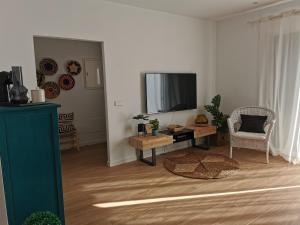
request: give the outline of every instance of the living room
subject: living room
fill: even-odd
[[[6,181],[15,179],[7,169],[14,165],[18,168],[27,165],[22,161],[32,162],[22,153],[16,164],[9,164],[9,155],[4,148],[0,151],[3,178],[0,183],[0,224],[18,224],[35,211],[50,211],[58,216],[62,224],[255,224],[299,224],[300,197],[299,166],[300,159],[298,142],[299,132],[298,110],[299,44],[299,0],[286,1],[274,0],[249,1],[239,0],[217,1],[143,0],[40,1],[34,0],[24,1],[10,0],[2,3],[0,18],[1,35],[0,47],[1,71],[10,71],[12,66],[22,66],[23,84],[28,90],[28,101],[32,100],[29,90],[36,90],[37,84],[36,71],[37,65],[34,38],[48,38],[102,43],[103,61],[103,83],[106,130],[106,144],[101,151],[90,146],[84,147],[80,151],[72,150],[54,155],[58,172],[54,176],[54,184],[61,183],[61,187],[50,189],[54,196],[61,192],[50,208],[35,199],[33,209],[23,211],[25,198],[17,201],[22,192],[10,182],[6,187]],[[160,131],[171,125],[194,126],[198,115],[207,117],[211,127],[213,117],[205,108],[218,93],[221,97],[220,111],[229,116],[237,109],[247,106],[262,107],[274,113],[274,118],[264,119],[274,125],[263,132],[272,131],[269,142],[264,142],[262,148],[255,143],[242,147],[239,141],[232,141],[230,130],[226,142],[217,147],[212,141],[209,151],[197,148],[188,140],[173,144],[169,143],[145,149],[143,157],[150,158],[152,149],[157,147],[155,154],[156,166],[150,166],[139,160],[140,147],[130,143],[129,139],[138,135],[138,123],[132,117],[141,114],[151,121],[158,119]],[[180,110],[151,114],[147,108],[148,99],[146,77],[150,74],[193,74],[195,89],[193,106]],[[220,154],[231,162],[239,164],[237,170],[225,177],[210,179],[183,176],[166,168],[165,160],[177,154],[181,156],[192,150],[198,154]],[[10,129],[13,136],[5,137],[8,121],[14,107],[1,107],[2,114],[0,143],[17,142],[23,133]],[[27,121],[26,117],[21,117],[12,123],[16,128]],[[35,136],[25,135],[22,141],[30,140],[41,145]],[[250,115],[267,116],[254,110]],[[30,179],[24,182],[24,190],[29,187]],[[26,128],[30,134],[32,122],[28,122]],[[45,111],[36,117],[45,120]],[[50,107],[51,117],[58,112]],[[53,145],[50,141],[47,146],[58,146],[57,139]],[[194,128],[194,136],[197,129],[202,133],[203,127]],[[45,125],[46,133],[53,129]],[[32,124],[35,129],[42,128],[37,124]],[[21,183],[22,179],[18,176],[15,180]],[[49,132],[43,136],[53,137]],[[34,166],[38,168],[43,163],[38,163]],[[229,153],[232,146],[232,159]],[[148,134],[152,139],[156,135]],[[272,41],[268,35],[273,34]],[[201,134],[198,140],[203,141]],[[35,184],[40,182],[34,178]]]

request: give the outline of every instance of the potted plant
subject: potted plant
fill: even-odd
[[[134,115],[133,119],[138,121],[138,134],[145,134],[146,130],[145,124],[146,123],[144,122],[149,120],[149,116],[143,115],[144,114],[139,114],[135,116]]]
[[[152,135],[155,136],[158,134],[159,124],[159,123],[158,119],[152,119],[154,120],[150,120],[149,122],[152,126]]]
[[[204,107],[206,111],[210,113],[213,117],[212,122],[211,120],[212,125],[216,126],[217,128],[217,133],[214,141],[217,146],[223,145],[226,144],[228,137],[227,139],[228,133],[228,127],[227,120],[229,116],[229,115],[222,113],[219,109],[221,101],[221,97],[218,93],[213,99],[212,98],[211,105],[205,105]]]
[[[27,217],[23,223],[23,225],[62,225],[62,224],[59,218],[54,214],[50,212],[46,211],[44,212],[37,212],[33,213],[28,217]]]

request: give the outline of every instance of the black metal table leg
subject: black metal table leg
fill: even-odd
[[[192,142],[192,146],[195,147],[196,147],[196,141],[194,137],[191,141]]]
[[[139,155],[139,160],[142,161],[143,159],[143,151],[141,150],[139,150],[140,154]]]
[[[208,149],[210,149],[210,136],[207,136],[206,141],[207,143],[206,144]]]
[[[152,150],[152,161],[146,160],[143,155],[143,150],[139,150],[140,152],[139,159],[140,161],[152,166],[156,166],[156,150],[154,147]]]
[[[154,167],[156,164],[156,150],[154,147],[152,150],[152,163]]]
[[[194,139],[192,139],[192,146],[198,148],[202,149],[203,150],[209,150],[210,148],[210,136],[206,136],[204,137],[205,139],[204,144],[196,145],[196,140]]]

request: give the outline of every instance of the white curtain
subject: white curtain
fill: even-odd
[[[300,163],[300,16],[287,13],[281,19],[266,19],[256,24],[259,35],[259,52],[258,56],[259,82],[259,104],[275,111],[277,119],[275,127],[271,139],[271,151],[276,155],[280,155],[293,164]]]

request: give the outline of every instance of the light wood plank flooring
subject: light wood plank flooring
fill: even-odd
[[[185,178],[174,175],[165,170],[162,165],[165,155],[159,156],[156,167],[151,167],[139,162],[133,162],[111,168],[105,166],[106,157],[105,152],[105,145],[95,145],[83,149],[79,152],[66,152],[62,154],[66,225],[151,225],[155,224],[176,225],[294,225],[300,225],[300,166],[290,165],[279,157],[270,157],[270,165],[265,164],[265,154],[257,151],[242,149],[234,150],[234,158],[240,162],[241,169],[236,175],[224,179],[212,180],[202,180]],[[228,154],[228,147],[219,147],[209,151]],[[134,206],[132,200],[148,200],[148,202],[138,202]],[[169,199],[171,197],[183,197],[187,199]],[[109,203],[107,205],[97,205],[97,204]],[[114,207],[111,203],[117,203]]]

